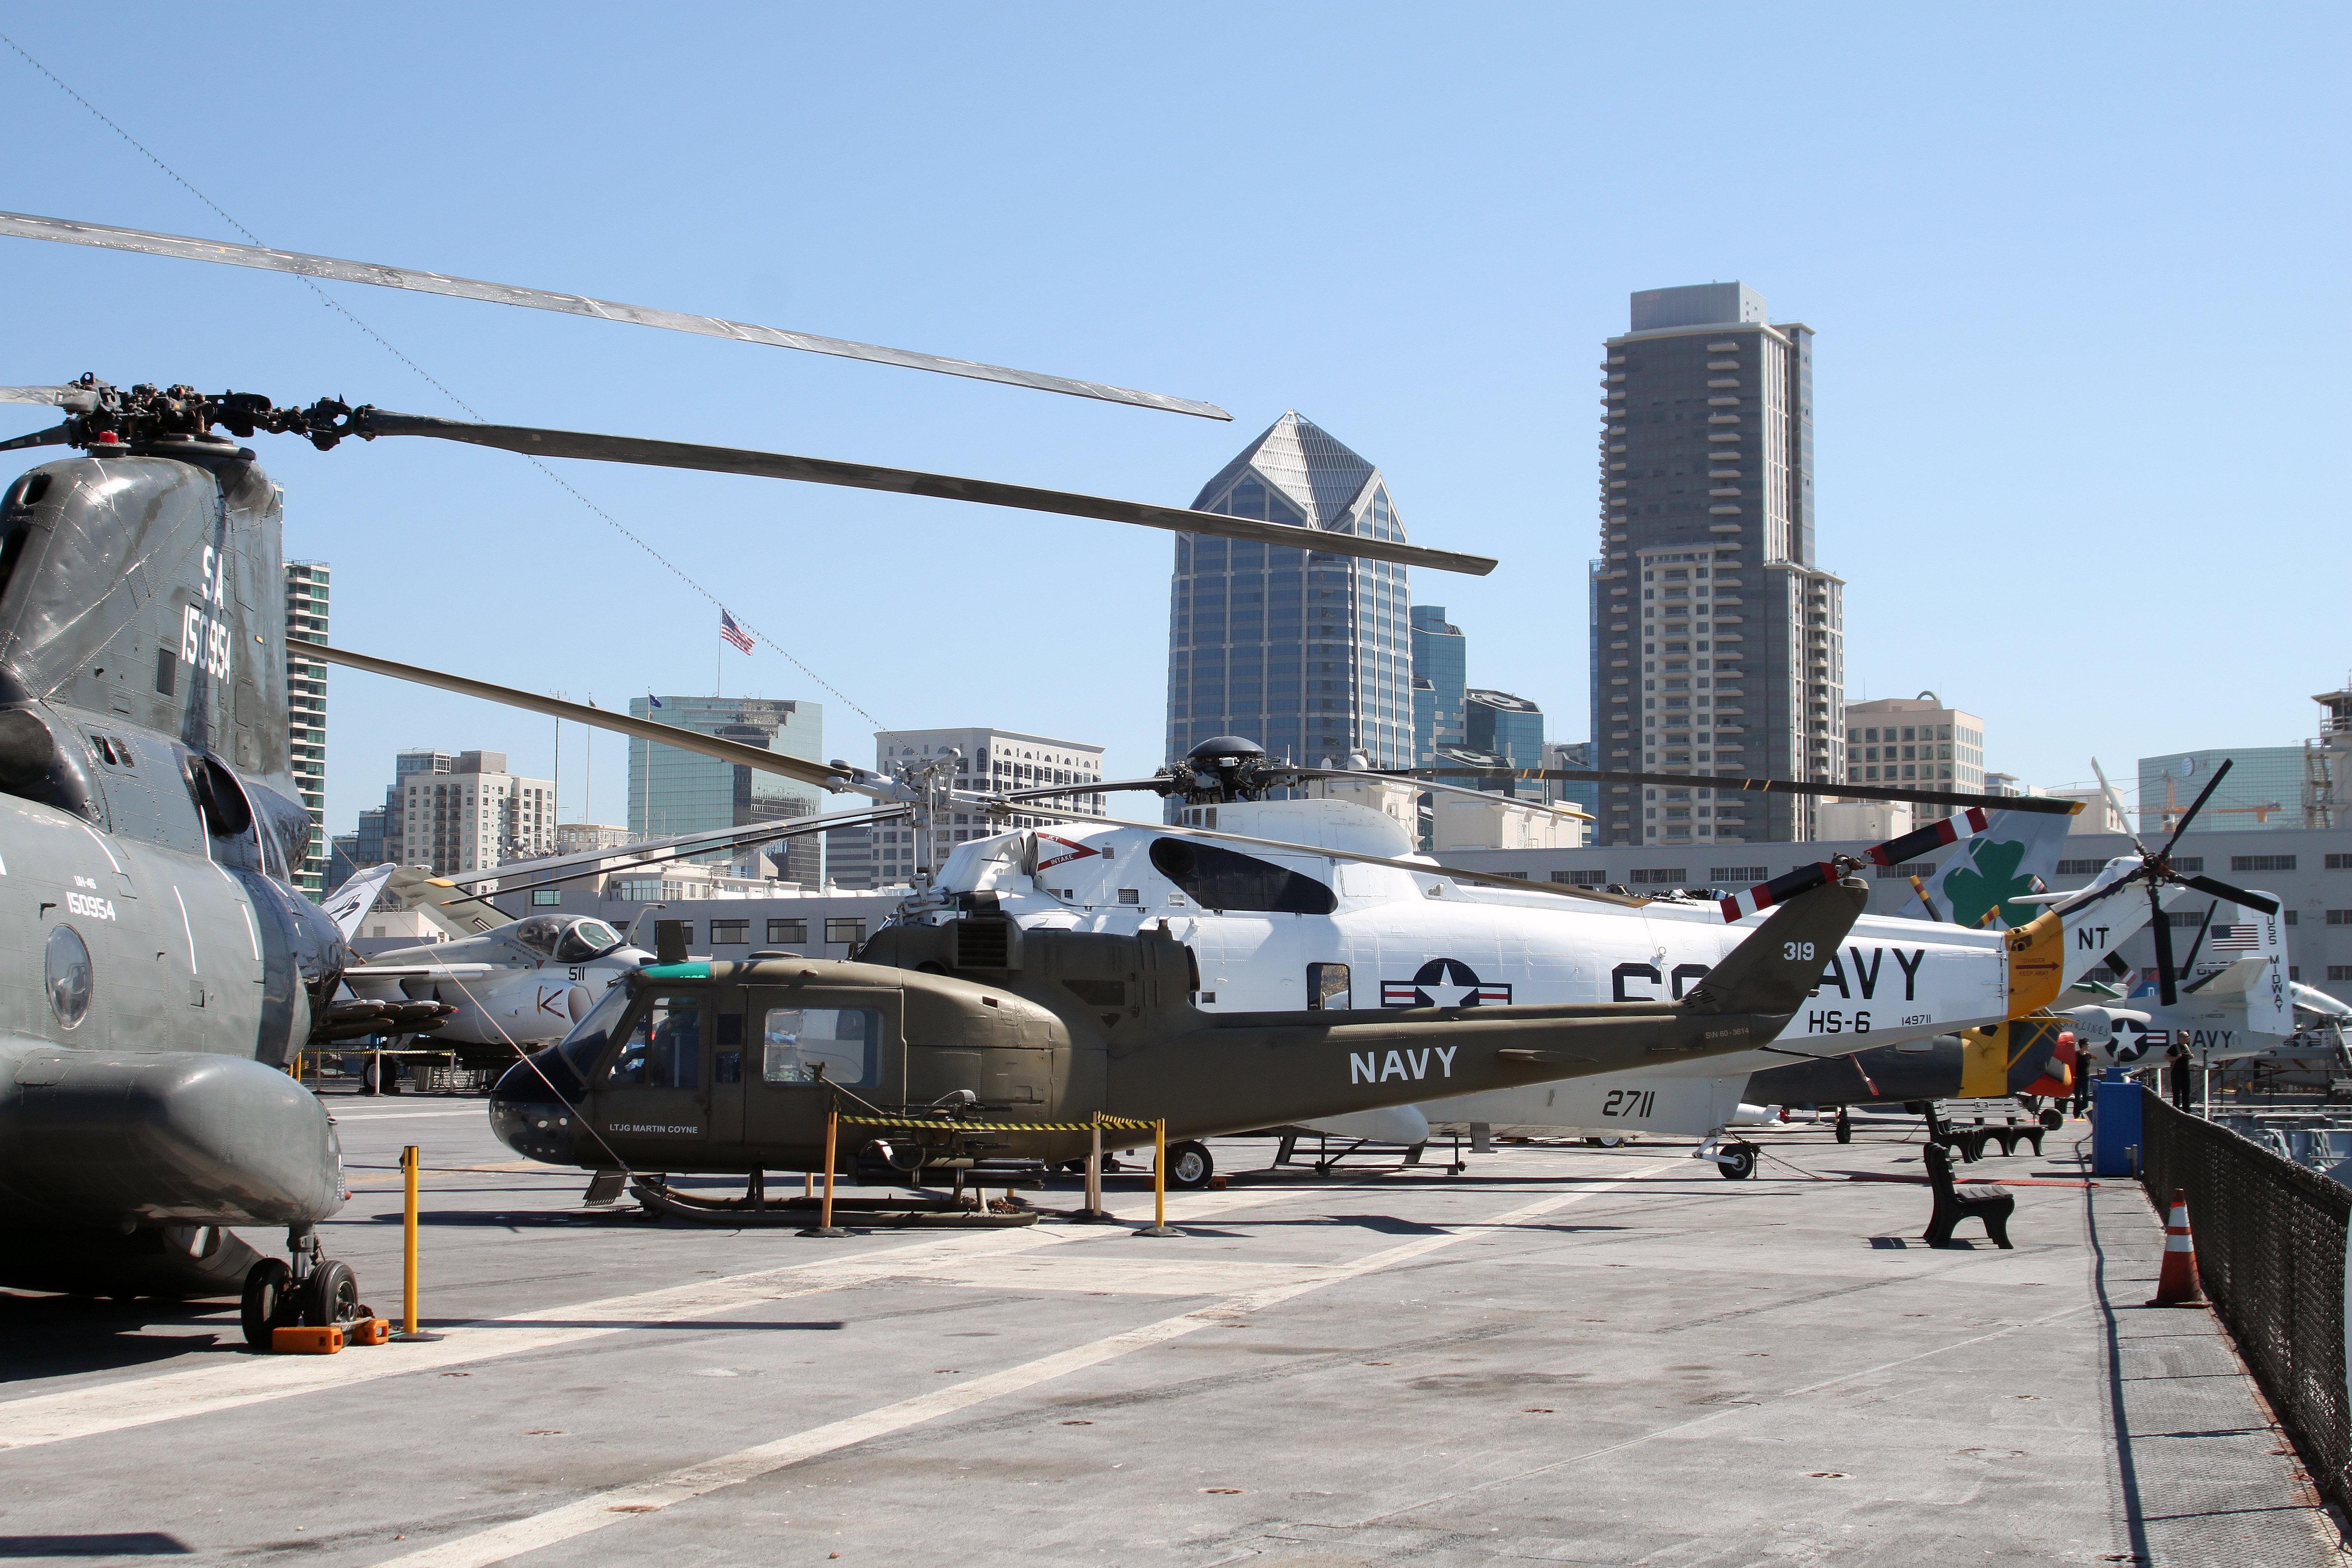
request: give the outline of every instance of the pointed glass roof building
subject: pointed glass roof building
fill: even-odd
[[[1171,595],[1166,755],[1180,759],[1201,741],[1230,732],[1259,741],[1272,758],[1314,763],[1363,751],[1376,766],[1410,767],[1414,762],[1409,579],[1404,566],[1317,552],[1183,534],[1177,537]],[[1286,413],[1207,482],[1192,504],[1195,510],[1288,523],[1302,529],[1405,541],[1403,526],[1379,469],[1294,410]]]

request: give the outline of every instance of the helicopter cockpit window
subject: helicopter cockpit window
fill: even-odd
[[[881,1014],[873,1009],[771,1008],[766,1012],[763,1037],[762,1077],[765,1082],[778,1084],[817,1082],[817,1068],[822,1066],[824,1081],[845,1087],[870,1087],[877,1083]]]
[[[703,998],[691,995],[656,996],[641,1015],[605,1077],[605,1086],[689,1089],[698,1088],[702,1026]]]
[[[558,1047],[563,1058],[584,1082],[604,1053],[609,1038],[632,998],[628,986],[615,984],[608,988],[584,1018],[576,1025]]]
[[[513,940],[528,950],[545,958],[557,958],[559,942],[563,935],[563,922],[554,916],[533,916],[519,921],[511,935]]]
[[[60,924],[51,929],[45,948],[45,983],[52,1008],[63,1029],[76,1028],[87,1013],[92,991],[92,965],[87,944],[71,927]]]
[[[1313,879],[1268,861],[1212,845],[1175,838],[1162,838],[1153,842],[1149,855],[1155,868],[1204,908],[1228,911],[1261,911],[1318,915],[1332,913],[1337,899],[1329,888]]]
[[[624,939],[615,929],[601,920],[582,918],[571,921],[562,931],[555,948],[554,956],[563,963],[581,963],[593,959],[621,945]],[[540,917],[551,921],[554,917]]]

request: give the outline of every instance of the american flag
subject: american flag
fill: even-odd
[[[729,612],[722,608],[719,633],[722,638],[744,654],[749,655],[753,652],[754,646],[752,637],[740,627]]]
[[[2252,924],[2216,925],[2209,934],[2209,948],[2215,952],[2252,952],[2258,950],[2258,928]]]

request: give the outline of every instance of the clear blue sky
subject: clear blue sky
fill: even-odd
[[[1492,578],[1414,577],[1469,635],[1470,678],[1538,700],[1558,739],[1586,734],[1583,568],[1595,545],[1598,351],[1637,288],[1740,278],[1815,330],[1821,559],[1847,579],[1850,695],[1939,694],[1987,717],[1990,764],[2047,784],[2191,747],[2294,742],[2352,658],[2345,620],[2347,12],[2340,6],[1612,7],[1249,6],[505,7],[421,5],[388,10],[12,11],[5,29],[268,243],[719,314],[1210,398],[1236,414],[1227,426],[782,352],[356,287],[338,296],[489,418],[835,455],[1181,503],[1255,431],[1294,405],[1384,468],[1414,539],[1500,555]],[[564,477],[890,726],[984,722],[1105,742],[1120,773],[1160,763],[1169,540],[1140,530],[751,480],[571,466]],[[289,492],[289,552],[333,563],[336,642],[598,701],[711,686],[717,612],[518,458],[418,441],[316,453],[281,438],[264,456]],[[287,278],[0,240],[0,382],[176,380],[449,414],[441,395]],[[225,237],[220,219],[13,55],[0,50],[0,206]],[[550,763],[549,723],[339,670],[331,683],[331,828],[380,795],[400,746],[501,747],[529,772]],[[726,659],[727,690],[822,696],[766,647]],[[825,697],[828,751],[871,763],[871,725]],[[596,747],[594,815],[620,816],[622,743]],[[577,731],[566,738],[566,816],[583,809]]]

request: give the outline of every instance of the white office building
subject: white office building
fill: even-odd
[[[410,772],[394,791],[400,819],[401,857],[404,863],[429,865],[436,876],[493,868],[505,861],[547,856],[555,853],[554,792],[551,781],[522,777],[508,772],[505,752],[461,752],[448,772]]]
[[[985,726],[877,732],[876,770],[894,774],[928,763],[950,758],[955,789],[1016,791],[1101,781],[1103,774],[1102,746]],[[832,828],[826,835],[827,880],[837,889],[855,889],[901,885],[928,867],[913,825],[898,822],[875,827]],[[940,825],[941,856],[957,844],[1021,826],[1048,826],[1053,819],[1024,814],[993,820],[982,813],[958,811]],[[1071,812],[1106,816],[1106,796],[1078,792],[1051,803]]]

